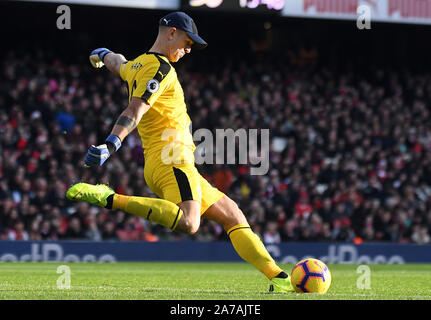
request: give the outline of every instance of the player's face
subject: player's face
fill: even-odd
[[[169,55],[169,60],[172,62],[176,62],[181,59],[184,55],[191,52],[191,48],[193,44],[193,40],[186,34],[186,32],[177,29],[174,36],[171,47]]]

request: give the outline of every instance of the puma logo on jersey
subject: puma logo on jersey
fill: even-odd
[[[167,75],[165,74],[164,74],[160,71],[157,72],[162,76],[161,80]]]

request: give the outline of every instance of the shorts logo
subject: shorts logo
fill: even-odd
[[[159,82],[155,79],[149,79],[146,85],[147,90],[151,93],[154,93],[158,91],[160,86]]]

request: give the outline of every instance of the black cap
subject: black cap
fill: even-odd
[[[200,49],[204,49],[208,44],[198,35],[198,31],[196,25],[193,20],[190,16],[183,12],[171,12],[159,20],[159,25],[164,26],[174,27],[181,30],[185,31],[188,36],[194,41],[192,48]]]

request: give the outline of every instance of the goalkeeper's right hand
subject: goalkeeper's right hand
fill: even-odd
[[[105,161],[115,152],[121,147],[121,141],[119,137],[115,135],[110,134],[107,138],[104,144],[97,146],[92,145],[89,149],[86,155],[85,160],[85,166],[87,167],[98,166],[102,166]]]
[[[93,67],[98,68],[100,68],[104,66],[103,60],[105,56],[109,53],[112,53],[112,51],[106,48],[99,48],[92,51],[89,58],[91,63]]]

